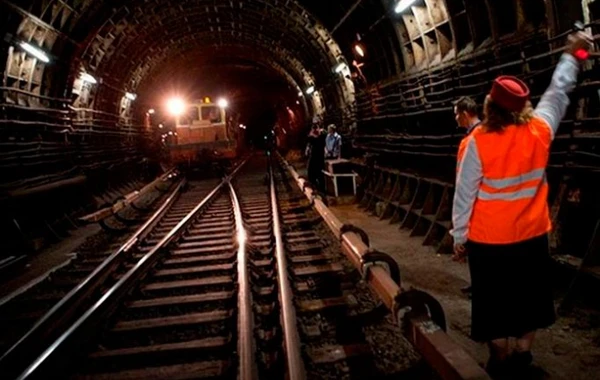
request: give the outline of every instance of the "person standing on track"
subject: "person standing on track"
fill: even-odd
[[[493,376],[526,369],[532,362],[531,348],[537,330],[552,325],[556,319],[549,275],[550,263],[547,234],[551,229],[548,201],[548,186],[545,174],[551,143],[569,104],[568,94],[575,87],[580,66],[579,53],[591,49],[591,37],[581,31],[569,36],[567,47],[553,74],[551,82],[535,109],[530,104],[528,86],[516,77],[500,76],[494,82],[484,104],[484,121],[460,143],[452,218],[455,258],[468,258],[472,287],[472,317],[471,336],[475,341],[488,342],[491,354],[485,369]],[[509,337],[517,338],[514,352],[510,354]]]
[[[308,157],[307,174],[310,183],[315,186],[318,191],[323,192],[325,185],[322,171],[325,166],[325,157],[326,133],[319,123],[313,125],[308,137],[307,155]]]

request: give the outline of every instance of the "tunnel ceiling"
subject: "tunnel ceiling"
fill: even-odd
[[[186,71],[190,64],[189,56],[195,57],[194,64],[210,63],[215,54],[230,57],[232,63],[240,56],[271,68],[291,84],[304,89],[313,84],[321,90],[326,102],[333,106],[341,106],[346,88],[333,69],[344,56],[327,29],[336,31],[336,38],[351,44],[355,31],[340,28],[347,19],[348,11],[356,11],[359,6],[363,12],[361,19],[369,21],[368,15],[382,15],[381,1],[363,1],[347,0],[332,2],[307,0],[303,1],[253,0],[136,0],[120,1],[76,0],[36,0],[25,2],[3,0],[2,7],[9,10],[7,29],[15,41],[31,41],[50,53],[58,63],[46,68],[38,63],[33,76],[39,76],[30,90],[50,95],[68,95],[69,85],[82,69],[100,79],[106,86],[98,92],[104,98],[109,98],[119,91],[136,92],[144,80],[151,82],[170,65]],[[231,62],[221,61],[225,66]]]

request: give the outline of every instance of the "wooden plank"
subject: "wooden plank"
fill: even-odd
[[[350,358],[361,356],[371,355],[372,353],[369,345],[365,344],[356,344],[354,345],[330,345],[317,348],[310,348],[308,351],[308,355],[314,363],[321,364],[332,363]]]
[[[225,320],[231,316],[231,311],[225,310],[211,311],[213,312],[187,314],[176,316],[155,318],[135,320],[123,321],[118,322],[110,331],[119,332],[140,330],[179,326],[203,324],[217,322]]]
[[[220,276],[218,277],[214,277],[203,279],[185,280],[181,281],[165,282],[152,283],[147,285],[143,287],[143,290],[149,291],[154,290],[164,290],[181,288],[200,287],[212,285],[217,285],[228,284],[233,282],[233,278],[230,276]]]
[[[213,265],[200,266],[184,268],[160,270],[154,273],[153,276],[160,277],[181,275],[188,274],[197,274],[211,272],[232,270],[234,266],[234,262],[229,264]]]
[[[215,292],[211,293],[208,293],[184,296],[168,297],[156,298],[145,300],[140,300],[134,301],[128,304],[127,307],[134,309],[167,306],[209,302],[212,301],[224,301],[232,298],[234,294],[233,292]]]
[[[205,362],[181,364],[169,366],[153,367],[149,367],[145,368],[112,373],[99,374],[79,375],[74,378],[81,380],[137,380],[141,379],[150,380],[162,380],[166,379],[173,380],[182,380],[197,379],[221,377],[228,371],[229,363],[225,361],[212,361]]]
[[[171,353],[180,351],[206,349],[213,349],[225,346],[231,341],[231,337],[213,337],[211,338],[182,342],[144,346],[132,347],[93,352],[89,357],[92,358],[100,358],[117,357],[154,354],[163,353]]]
[[[319,261],[325,261],[337,258],[333,255],[323,254],[320,255],[299,255],[293,256],[289,259],[293,263],[303,263]]]
[[[170,252],[174,255],[188,255],[199,254],[212,253],[228,251],[234,251],[236,247],[232,244],[228,244],[230,245],[216,247],[194,248],[187,248],[175,249]]]
[[[298,304],[298,309],[302,311],[306,311],[311,312],[321,311],[326,309],[340,307],[356,307],[358,304],[357,300],[353,297],[349,296],[347,297],[338,297],[322,299],[307,300],[299,301]]]
[[[205,262],[220,261],[231,260],[236,256],[236,252],[230,252],[230,253],[218,255],[201,256],[184,258],[170,259],[163,262],[163,265],[177,265],[198,263]]]
[[[328,273],[339,272],[343,271],[343,265],[336,263],[334,264],[330,264],[315,266],[307,266],[300,268],[293,268],[293,271],[296,276],[306,276],[311,275]]]
[[[232,244],[233,236],[229,236],[228,238],[222,239],[215,239],[199,241],[190,242],[186,242],[178,244],[178,248],[201,248],[208,247],[223,246],[227,246]]]

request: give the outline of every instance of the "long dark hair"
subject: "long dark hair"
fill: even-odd
[[[482,124],[487,131],[496,132],[500,131],[510,125],[523,125],[528,123],[534,118],[532,103],[528,101],[522,110],[517,112],[509,111],[501,107],[492,100],[489,95],[485,98],[484,107],[484,120]]]

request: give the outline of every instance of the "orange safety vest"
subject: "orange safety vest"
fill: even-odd
[[[475,140],[483,176],[475,202],[469,223],[468,239],[475,242],[494,244],[508,244],[522,241],[545,234],[552,229],[549,213],[548,198],[548,185],[545,174],[552,137],[550,128],[544,120],[536,117],[526,125],[510,125],[500,132],[486,132],[482,126],[477,127],[470,135],[461,142],[458,157],[461,161],[470,138]]]

